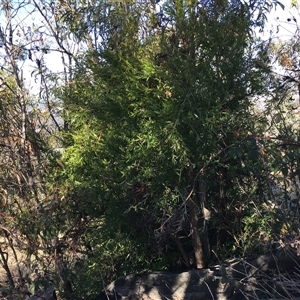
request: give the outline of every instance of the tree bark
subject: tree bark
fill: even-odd
[[[185,250],[184,250],[182,245],[178,237],[177,236],[176,234],[173,238],[173,239],[175,242],[182,256],[184,262],[186,266],[186,267],[190,269],[191,266],[190,265],[189,259],[187,254]]]
[[[206,199],[206,181],[204,180],[198,180],[197,193],[197,199],[199,203],[203,216],[203,224],[202,241],[203,247],[202,245],[203,250],[204,260],[207,264],[210,256],[210,246],[208,236],[207,228],[208,220],[209,222],[211,216],[211,212],[205,207]]]
[[[202,243],[200,238],[199,227],[197,212],[197,206],[193,199],[191,197],[188,202],[189,211],[191,227],[192,227],[192,237],[194,252],[196,264],[196,268],[200,269],[205,267],[203,251],[202,247]]]
[[[0,246],[0,251],[1,263],[6,273],[7,279],[11,288],[15,288],[15,285],[12,274],[8,265],[8,253],[3,251],[1,247]]]

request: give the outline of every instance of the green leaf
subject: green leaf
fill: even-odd
[[[284,177],[288,176],[289,171],[288,167],[285,166],[281,168],[281,173],[282,171],[283,176],[286,176]]]
[[[258,160],[260,156],[260,152],[257,150],[254,150],[250,151],[248,155],[249,159],[253,161],[257,161]]]
[[[273,3],[275,4],[275,6],[279,5],[283,11],[285,8],[284,4],[280,1],[275,0]],[[292,8],[294,6],[293,3],[298,1],[292,0],[291,1]]]

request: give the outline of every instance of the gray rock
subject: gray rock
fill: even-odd
[[[57,300],[57,299],[54,287],[49,287],[47,290],[43,291],[41,291],[35,294],[28,298],[28,300]]]
[[[260,299],[277,299],[271,296],[276,291],[281,293],[281,299],[284,293],[289,293],[289,300],[293,292],[293,299],[296,299],[298,291],[290,291],[288,286],[283,286],[282,278],[290,278],[300,270],[300,258],[292,251],[281,250],[276,253],[270,253],[251,260],[244,260],[242,259],[205,269],[195,270],[176,274],[167,272],[159,272],[140,274],[133,274],[120,277],[105,288],[94,300],[172,300],[227,300],[231,299],[238,300],[253,298]],[[299,285],[299,294],[300,292],[300,283]]]

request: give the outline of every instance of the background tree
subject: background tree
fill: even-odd
[[[57,199],[55,191],[48,187],[46,181],[47,173],[51,171],[51,165],[56,164],[58,143],[54,133],[61,128],[57,114],[57,103],[55,103],[50,90],[52,82],[45,83],[49,78],[49,72],[44,64],[44,56],[49,50],[45,44],[42,30],[32,23],[25,23],[35,14],[32,5],[23,3],[16,5],[10,2],[1,2],[1,12],[5,21],[5,26],[0,29],[1,49],[1,123],[0,127],[1,145],[1,206],[1,241],[2,245],[0,251],[1,261],[9,281],[10,287],[21,287],[27,282],[32,293],[41,286],[50,285],[42,278],[51,268],[52,254],[54,254],[53,238],[57,236],[57,229],[60,224],[52,224],[51,214],[57,209]],[[30,82],[30,74],[35,83],[34,93],[31,91]],[[38,266],[35,276],[32,275],[34,267]],[[58,79],[52,76],[52,80]]]

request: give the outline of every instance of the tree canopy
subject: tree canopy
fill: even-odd
[[[0,225],[7,247],[26,254],[26,260],[14,253],[19,269],[19,276],[29,283],[32,291],[52,281],[60,285],[66,299],[87,296],[96,292],[102,286],[122,274],[160,269],[174,271],[202,268],[221,259],[266,251],[285,238],[298,235],[298,146],[298,117],[290,114],[290,107],[298,106],[292,98],[298,82],[297,60],[298,50],[296,41],[279,43],[257,37],[256,32],[263,29],[271,9],[284,9],[280,2],[274,1],[133,1],[34,1],[24,4],[1,2],[7,25],[0,30],[3,54],[2,87],[0,91],[3,116],[1,120],[1,188],[3,221]],[[2,263],[11,285],[15,285],[8,262],[2,254],[6,251],[0,247]],[[44,271],[31,278],[21,272],[22,264]],[[22,72],[31,68],[30,76],[36,81],[32,92]],[[52,59],[61,56],[61,63],[57,73],[51,69]],[[274,64],[286,72],[279,76]],[[19,22],[19,15],[28,14]],[[289,213],[292,204],[294,215]]]

